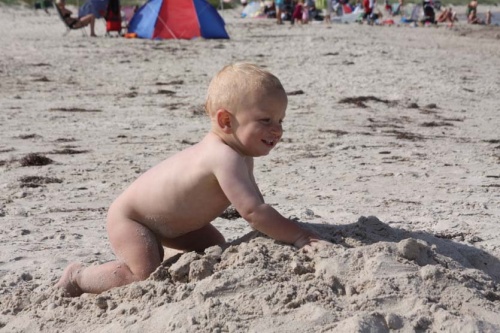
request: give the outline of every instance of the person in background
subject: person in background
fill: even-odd
[[[478,18],[477,14],[478,8],[478,1],[476,0],[472,0],[467,6],[466,12],[468,24],[487,24],[487,25],[491,24],[491,12],[489,9],[487,12],[485,21],[482,20]]]
[[[276,13],[277,24],[281,25],[283,24],[282,17],[283,12],[285,4],[284,5],[284,0],[276,0],[274,1],[275,5]]]
[[[436,23],[435,12],[434,8],[430,0],[424,0],[422,4],[423,10],[423,17],[420,21],[421,24],[434,24]]]
[[[436,20],[439,23],[449,22],[447,27],[453,27],[454,22],[458,20],[456,12],[453,9],[451,5],[449,7],[444,9],[438,16]]]
[[[376,0],[362,0],[362,4],[364,11],[362,18],[368,22],[368,24],[372,24],[375,19],[378,18],[378,14],[374,13],[374,9],[376,5]],[[377,15],[377,17],[374,16]]]
[[[471,0],[467,6],[466,10],[466,14],[468,23],[473,24],[479,23],[477,16],[478,1],[476,0]]]
[[[292,16],[291,21],[292,26],[295,22],[298,22],[300,24],[304,23],[303,20],[303,12],[307,10],[304,5],[304,0],[298,0],[298,1],[295,5]]]
[[[490,25],[491,24],[492,14],[490,9],[489,8],[486,14],[486,20],[485,24],[488,25]]]
[[[90,37],[96,37],[95,30],[95,16],[92,14],[88,14],[82,17],[75,18],[71,16],[72,12],[65,7],[66,3],[65,0],[57,0],[56,5],[59,9],[63,19],[70,29],[77,29],[82,28],[90,24]]]

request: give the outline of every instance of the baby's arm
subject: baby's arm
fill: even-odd
[[[321,239],[319,236],[303,228],[297,223],[284,217],[270,205],[262,203],[251,208],[245,213],[239,212],[250,224],[253,228],[279,241],[292,244],[298,248],[301,248],[307,245],[311,245]]]
[[[219,183],[226,196],[243,218],[248,221],[253,228],[277,240],[294,245],[299,248],[314,243],[321,238],[317,235],[304,229],[297,223],[284,217],[272,207],[265,203],[255,182],[253,176],[252,171],[253,161],[249,158],[244,158],[235,154],[226,157],[223,164],[217,167],[215,173]]]

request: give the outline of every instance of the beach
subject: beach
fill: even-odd
[[[500,117],[498,110],[500,91],[500,28],[496,26],[471,26],[459,21],[454,28],[339,24],[277,25],[273,19],[240,19],[238,10],[222,11],[230,40],[152,40],[105,37],[104,20],[96,21],[97,39],[73,30],[68,35],[56,13],[4,5],[0,7],[0,294],[0,332],[387,332],[499,332],[500,328]],[[139,175],[173,154],[201,140],[211,127],[204,109],[206,90],[212,77],[226,64],[248,60],[264,67],[280,78],[289,97],[283,139],[268,156],[255,159],[255,178],[266,201],[285,216],[297,220],[333,244],[314,253],[306,253],[256,233],[236,214],[226,214],[213,222],[229,242],[228,246],[210,248],[204,253],[179,254],[167,251],[166,260],[148,280],[95,295],[67,298],[52,287],[70,261],[94,265],[115,259],[104,230],[108,206]]]

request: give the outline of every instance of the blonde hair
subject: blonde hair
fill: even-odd
[[[209,116],[213,116],[219,108],[226,109],[236,113],[239,106],[246,96],[255,96],[254,93],[267,93],[279,91],[285,92],[281,83],[277,77],[255,64],[242,62],[227,65],[219,71],[211,81],[208,88],[205,105],[205,109]]]

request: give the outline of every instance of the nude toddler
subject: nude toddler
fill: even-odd
[[[212,80],[209,86],[206,101],[206,110],[211,122],[211,130],[200,142],[170,157],[146,172],[135,181],[112,203],[107,215],[107,233],[117,260],[96,266],[84,267],[79,264],[69,265],[56,285],[72,297],[85,293],[98,293],[134,282],[147,279],[163,260],[163,247],[186,251],[201,251],[211,246],[225,243],[224,236],[210,223],[221,214],[231,204],[253,228],[279,241],[301,248],[319,241],[318,236],[304,229],[297,223],[284,217],[264,201],[253,175],[254,157],[265,156],[277,145],[283,134],[282,124],[287,106],[287,96],[280,82],[275,76],[253,64],[238,63],[224,67]]]

